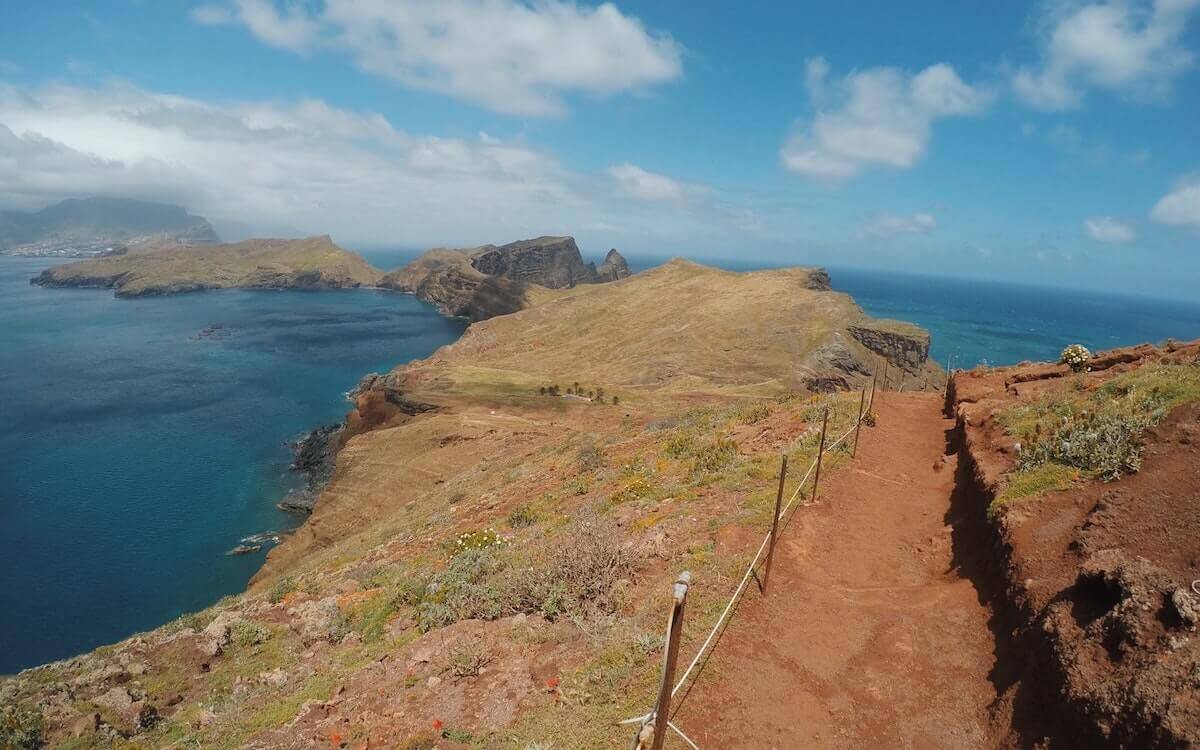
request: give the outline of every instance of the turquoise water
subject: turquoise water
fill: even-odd
[[[342,395],[364,375],[424,355],[457,338],[463,327],[412,298],[385,292],[222,292],[122,301],[101,290],[46,290],[27,284],[48,262],[0,257],[0,605],[0,673],[65,656],[150,628],[241,589],[261,563],[261,553],[237,558],[224,554],[248,534],[287,528],[300,519],[275,510],[274,502],[297,483],[285,443],[315,426],[339,420],[347,407]],[[933,332],[932,354],[942,363],[953,354],[955,366],[1055,358],[1063,346],[1076,340],[1094,349],[1152,341],[1200,338],[1200,305],[1064,290],[833,268],[833,287],[849,293],[873,316],[912,320]],[[363,253],[380,268],[396,267],[417,254],[401,250]],[[757,266],[741,260],[714,263],[737,271]],[[630,258],[635,270],[662,262],[651,258]],[[201,329],[221,325],[214,336],[197,338]]]
[[[286,470],[291,457],[285,443],[315,426],[340,420],[348,407],[343,395],[366,373],[424,356],[459,336],[463,327],[413,298],[386,292],[218,292],[122,301],[103,290],[44,290],[27,282],[49,263],[44,260],[0,258],[0,609],[0,673],[62,657],[148,629],[241,589],[261,564],[263,553],[235,557],[224,554],[247,535],[292,527],[301,519],[278,511],[273,505],[299,478]],[[215,335],[198,338],[201,329],[220,325]]]

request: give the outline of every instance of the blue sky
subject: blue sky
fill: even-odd
[[[632,253],[869,267],[1131,291],[1158,296],[1194,297],[1200,259],[1200,0],[899,5],[879,2],[832,6],[776,3],[630,2],[608,5],[547,1],[213,0],[207,2],[113,0],[93,3],[7,4],[0,12],[0,208],[32,209],[72,195],[107,194],[175,201],[210,218],[224,235],[327,233],[352,247],[417,247],[501,242],[538,234],[573,233],[590,256],[613,246]]]

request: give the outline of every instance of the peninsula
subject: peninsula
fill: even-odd
[[[233,288],[258,289],[328,289],[376,286],[382,275],[360,257],[337,246],[328,235],[297,240],[251,240],[230,244],[187,246],[151,246],[117,255],[76,262],[47,269],[31,282],[42,286],[112,288],[119,298]]]

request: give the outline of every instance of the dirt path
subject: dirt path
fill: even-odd
[[[997,695],[989,676],[995,664],[994,642],[988,627],[990,613],[971,582],[956,571],[951,522],[956,456],[948,456],[939,468],[953,421],[942,418],[936,395],[886,393],[875,403],[880,426],[863,431],[857,460],[825,482],[818,505],[800,509],[784,533],[777,551],[769,597],[752,588],[718,645],[712,659],[674,719],[704,750],[719,748],[977,748],[994,744],[987,709]]]

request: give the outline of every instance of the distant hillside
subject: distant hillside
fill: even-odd
[[[119,298],[228,288],[295,289],[351,288],[377,285],[381,275],[359,256],[341,248],[326,235],[297,240],[252,240],[230,244],[171,248],[92,259],[49,268],[32,282],[47,287],[87,287],[114,288]]]
[[[34,213],[10,211],[0,212],[0,253],[19,255],[84,256],[102,254],[112,248],[149,241],[172,241],[177,244],[206,244],[218,242],[218,237],[205,218],[192,215],[179,206],[152,202],[115,198],[67,199]]]

